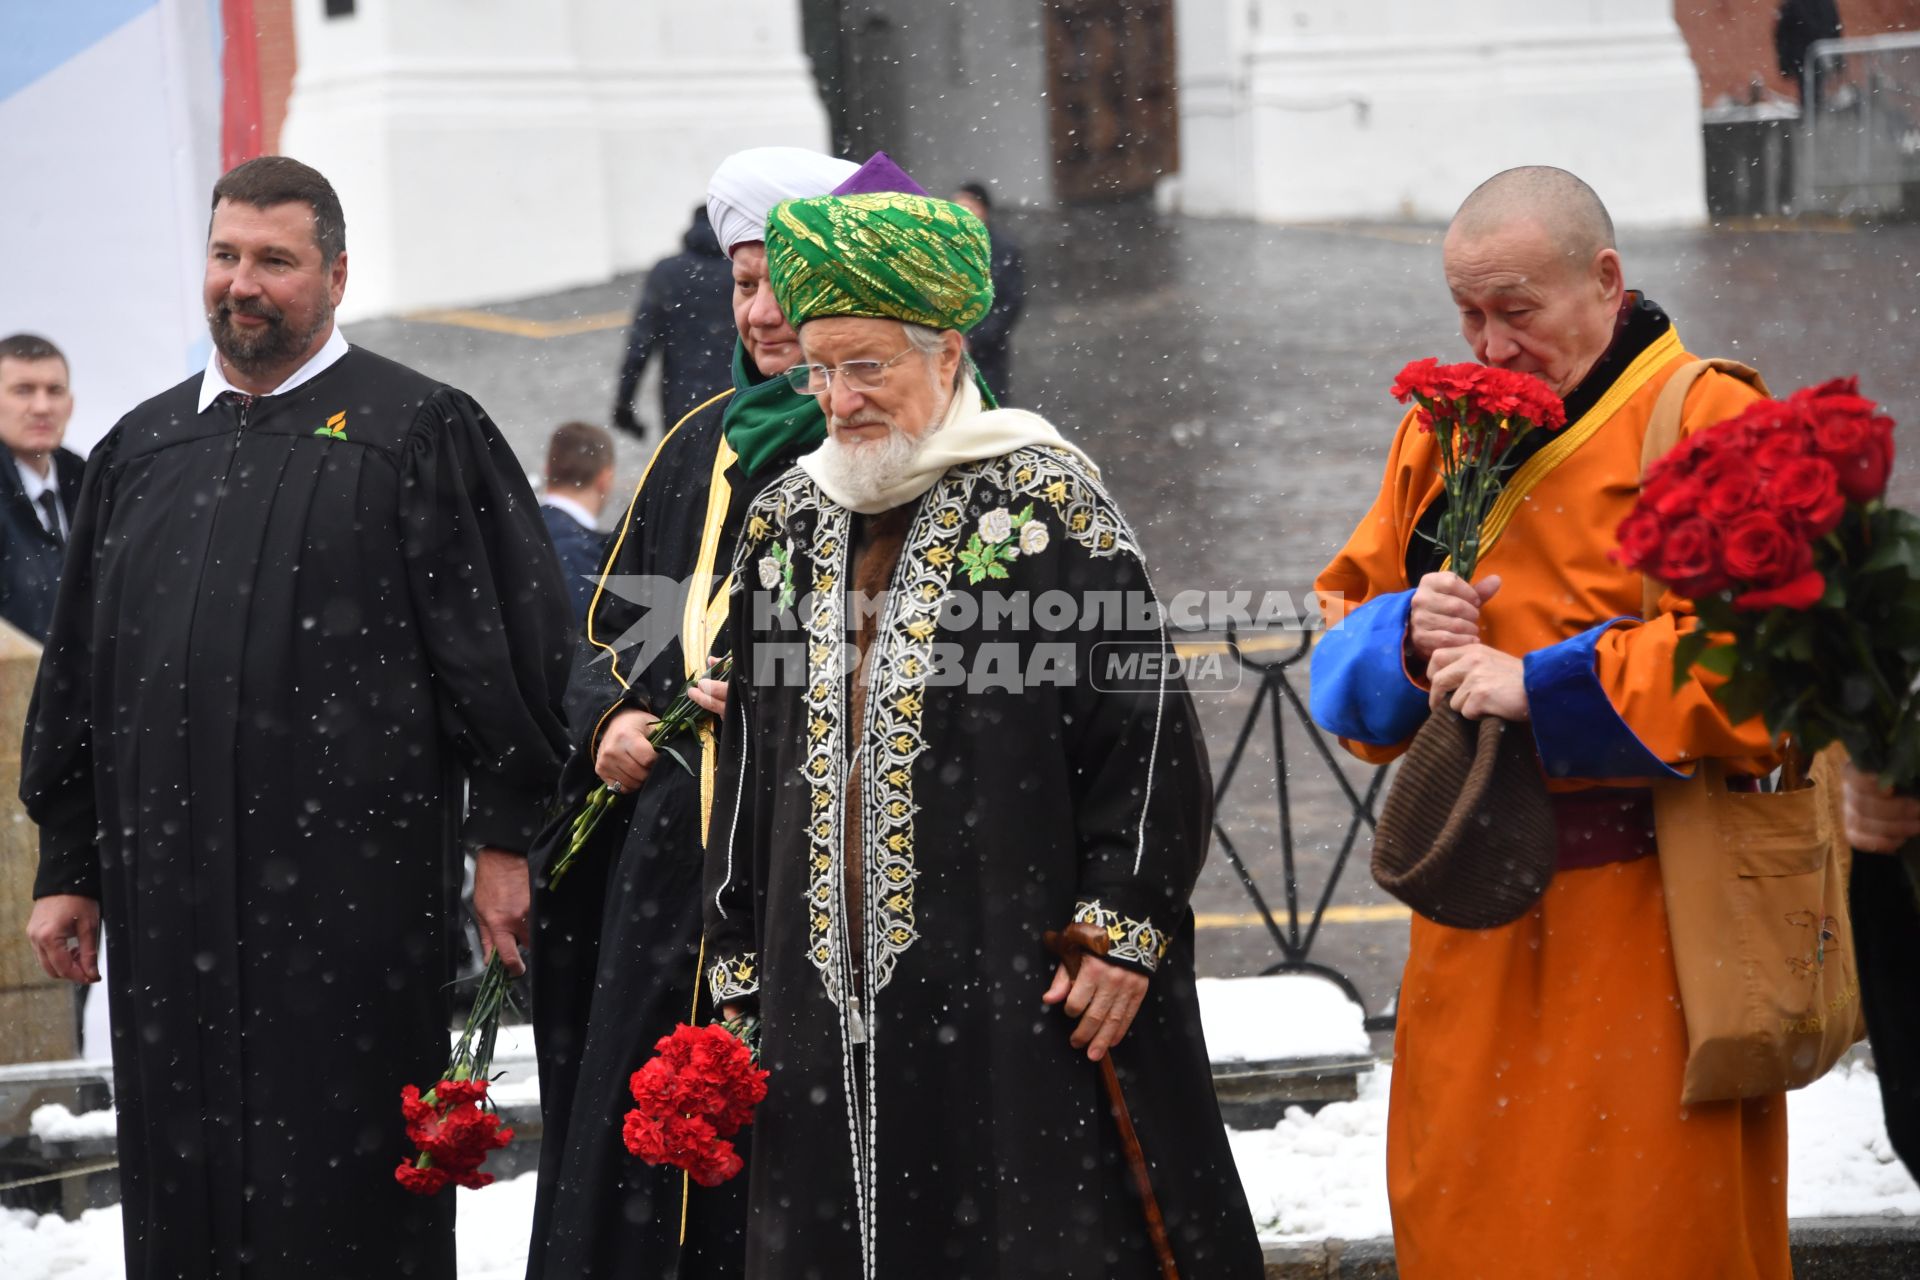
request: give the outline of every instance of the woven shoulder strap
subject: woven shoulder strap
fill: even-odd
[[[1748,382],[1762,397],[1770,394],[1762,376],[1751,367],[1734,360],[1714,358],[1693,361],[1677,370],[1664,386],[1655,404],[1643,443],[1642,477],[1656,462],[1679,443],[1685,398],[1699,377],[1710,369]],[[1657,613],[1663,587],[1655,580],[1647,576],[1643,580],[1643,618],[1651,620]]]

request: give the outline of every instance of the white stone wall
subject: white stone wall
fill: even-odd
[[[1559,164],[1591,182],[1622,225],[1690,225],[1706,218],[1698,76],[1666,0],[1179,0],[1183,169],[1178,188],[1178,206],[1191,213],[1248,216],[1279,222],[1349,219],[1446,219],[1476,183],[1504,168],[1530,163]]]
[[[281,149],[323,171],[338,189],[346,212],[351,273],[343,319],[490,301],[596,282],[672,253],[716,163],[732,150],[761,145],[827,146],[825,116],[800,49],[798,6],[789,0],[724,0],[724,21],[707,5],[635,0],[360,0],[352,17],[327,18],[318,0],[297,0],[298,67]]]

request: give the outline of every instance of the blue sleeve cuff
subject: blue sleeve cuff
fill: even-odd
[[[1309,707],[1313,721],[1323,729],[1345,739],[1378,746],[1390,746],[1405,740],[1419,728],[1429,712],[1428,693],[1410,680],[1405,669],[1403,651],[1412,590],[1373,598],[1321,635],[1311,654]]]
[[[1641,742],[1616,711],[1597,677],[1595,651],[1599,638],[1613,626],[1640,620],[1622,615],[1571,638],[1528,654],[1524,659],[1524,682],[1536,746],[1547,776],[1559,778],[1614,779],[1683,779],[1688,775],[1667,765]]]

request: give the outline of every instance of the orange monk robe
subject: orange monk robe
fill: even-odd
[[[1538,905],[1517,923],[1486,931],[1455,930],[1415,917],[1400,998],[1388,1136],[1389,1187],[1400,1275],[1407,1280],[1568,1277],[1789,1278],[1784,1097],[1683,1108],[1679,1100],[1687,1045],[1656,858],[1560,872]],[[1754,772],[1768,768],[1766,733],[1756,724],[1734,728],[1697,684],[1673,691],[1674,618],[1640,624],[1642,580],[1608,558],[1637,492],[1644,433],[1661,386],[1689,357],[1670,328],[1623,371],[1597,403],[1534,460],[1598,427],[1538,480],[1484,556],[1476,576],[1500,575],[1504,584],[1481,613],[1483,641],[1525,660],[1535,740],[1555,790],[1600,785],[1640,786],[1704,756],[1746,761]],[[1360,757],[1380,763],[1397,755],[1426,716],[1426,691],[1406,673],[1401,652],[1408,608],[1407,549],[1420,513],[1440,491],[1433,441],[1407,418],[1400,424],[1376,503],[1316,585],[1332,629],[1314,649],[1314,717]],[[1690,392],[1682,419],[1685,434],[1731,417],[1756,396],[1739,380],[1708,372]]]

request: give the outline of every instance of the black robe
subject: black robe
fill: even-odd
[[[1152,598],[1133,535],[1089,470],[1054,449],[1025,449],[953,469],[918,503],[889,585],[861,725],[849,726],[848,640],[858,624],[843,599],[859,525],[798,469],[766,493],[748,516],[730,625],[736,662],[708,868],[709,979],[716,1002],[759,1000],[770,1095],[755,1116],[746,1276],[759,1280],[925,1277],[1155,1278],[1158,1274],[1096,1067],[1069,1044],[1070,1020],[1040,1002],[1054,968],[1040,935],[1078,918],[1106,927],[1116,962],[1153,974],[1138,1020],[1114,1054],[1184,1276],[1256,1280],[1262,1258],[1214,1097],[1194,986],[1191,892],[1207,847],[1211,796],[1204,747],[1184,685],[1152,664],[1117,674],[1104,660],[1105,645],[1163,655],[1165,630],[1126,621],[1128,609]],[[1026,628],[970,607],[988,594],[1032,607]],[[857,805],[859,872],[849,893],[846,809]],[[1046,600],[1072,602],[1065,630],[1040,623]],[[980,568],[982,547],[994,541],[1022,552],[995,556],[1004,578]],[[786,575],[790,563],[794,608],[775,614]],[[998,535],[1026,511],[1040,528]]]
[[[411,1151],[398,1110],[401,1085],[435,1080],[448,1056],[449,873],[461,842],[523,851],[543,818],[566,744],[559,712],[571,631],[565,588],[526,476],[498,431],[468,396],[358,348],[291,393],[196,411],[198,376],[139,406],[115,427],[90,460],[24,744],[22,797],[42,832],[36,896],[77,892],[103,902],[128,1280],[454,1275],[453,1196],[413,1197],[392,1176]]]
[[[711,1189],[688,1184],[678,1171],[647,1166],[625,1150],[620,1126],[632,1102],[628,1081],[677,1023],[709,1021],[710,1005],[697,1006],[705,805],[700,778],[663,754],[636,795],[617,801],[557,888],[547,883],[545,871],[567,846],[573,814],[600,782],[593,769],[603,727],[615,712],[633,707],[662,713],[686,685],[683,594],[667,589],[695,579],[705,547],[710,574],[695,586],[724,607],[722,585],[748,504],[791,460],[791,449],[748,477],[722,448],[723,398],[684,420],[664,439],[633,497],[589,621],[596,650],[591,665],[576,665],[569,704],[595,708],[576,727],[576,745],[562,778],[560,816],[542,833],[532,856],[535,879],[534,1013],[544,1132],[527,1277],[737,1277],[742,1258],[745,1178]],[[711,737],[674,744],[689,766],[712,773],[715,743]],[[684,1209],[687,1245],[679,1247]]]

